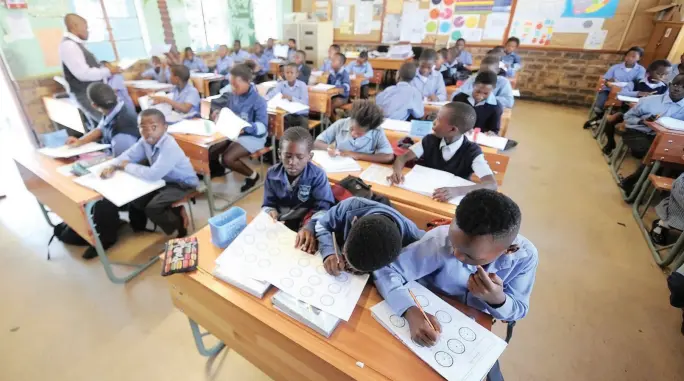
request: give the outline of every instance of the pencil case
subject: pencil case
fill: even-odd
[[[186,237],[184,238],[172,239],[166,243],[165,253],[163,263],[161,275],[166,276],[176,273],[190,272],[196,270],[198,258],[198,242],[196,237]]]
[[[247,225],[246,211],[239,207],[232,207],[226,211],[209,219],[208,222],[210,226],[211,236],[211,240],[213,244],[220,248],[226,248],[242,231]]]

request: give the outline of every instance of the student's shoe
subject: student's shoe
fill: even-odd
[[[98,256],[97,252],[94,246],[89,246],[86,250],[82,255],[82,258],[87,260],[92,259]],[[114,243],[106,244],[102,244],[105,251],[112,247],[113,246],[115,242]]]
[[[518,142],[514,140],[510,139],[509,138],[504,148],[504,151],[511,149],[517,146],[518,144]]]
[[[244,184],[240,189],[240,191],[244,193],[245,192],[250,189],[257,184],[260,178],[260,176],[257,172],[257,176],[253,179],[249,178],[249,177],[245,179],[245,183]]]
[[[607,145],[603,147],[602,151],[604,155],[609,156],[611,156],[612,153],[615,148],[616,147],[607,144]]]
[[[649,234],[653,242],[658,245],[663,246],[667,244],[668,229],[659,225],[659,220],[655,220],[652,224],[652,228]]]

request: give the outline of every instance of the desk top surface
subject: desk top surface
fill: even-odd
[[[215,267],[215,259],[224,251],[211,243],[211,229],[207,226],[194,235],[198,238],[199,254],[198,266],[200,270],[192,273],[171,275],[175,276],[188,276],[260,321],[347,374],[354,379],[377,379],[386,378],[396,380],[441,380],[442,378],[381,326],[371,315],[370,308],[382,300],[373,284],[367,284],[360,298],[349,322],[341,322],[328,340],[307,327],[273,308],[271,298],[275,291],[273,287],[267,292],[263,299],[259,299],[215,278],[211,274]],[[454,301],[446,300],[467,315],[475,318],[478,323],[491,330],[492,321],[491,316]],[[363,362],[366,366],[362,369],[356,365],[357,360]]]
[[[35,175],[53,187],[73,201],[74,203],[83,204],[102,198],[100,194],[88,188],[82,186],[74,182],[72,178],[63,175],[57,172],[57,168],[68,164],[72,161],[51,158],[41,154],[37,150],[34,150],[14,155],[14,160],[30,171]]]

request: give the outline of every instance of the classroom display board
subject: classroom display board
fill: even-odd
[[[333,21],[334,35],[334,40],[342,41],[379,42],[381,39],[382,21],[384,16],[384,0],[330,0],[331,16]],[[325,1],[316,1],[319,17]]]

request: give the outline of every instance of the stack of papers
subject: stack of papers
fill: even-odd
[[[75,182],[99,193],[117,206],[120,207],[136,199],[161,188],[165,185],[165,181],[161,180],[150,182],[140,179],[126,172],[119,170],[115,171],[113,176],[107,179],[103,179],[99,176],[103,170],[111,166],[112,159],[87,169],[91,173],[74,179]]]
[[[408,322],[402,317],[395,314],[385,300],[371,308],[372,316],[383,326],[421,359],[447,380],[470,381],[479,381],[483,380],[507,346],[506,342],[480,325],[427,289],[416,282],[410,282],[405,286],[412,291],[425,311],[435,316],[438,320],[442,329],[438,340],[433,347],[423,347],[416,344],[412,341]]]
[[[319,150],[313,150],[313,161],[328,173],[347,172],[352,172],[361,171],[362,169],[358,163],[353,158],[340,156],[332,157],[329,155],[327,151]]]
[[[298,113],[304,111],[309,111],[309,106],[297,102],[293,102],[282,98],[282,94],[279,93],[270,100],[268,102],[268,109],[275,111],[275,109],[280,108],[292,114]]]
[[[407,58],[413,56],[413,51],[411,45],[392,45],[387,52],[387,56],[391,58]]]
[[[638,103],[640,98],[627,96],[622,95],[618,95],[617,98],[619,100],[625,102]]]
[[[92,152],[100,151],[109,148],[111,144],[103,144],[92,142],[83,145],[79,147],[72,147],[65,145],[59,147],[53,148],[47,147],[39,149],[38,152],[44,155],[55,158],[68,158]]]
[[[657,120],[657,123],[668,129],[673,130],[680,131],[684,131],[684,121],[676,119],[669,117],[662,117]]]
[[[279,290],[275,294],[272,298],[272,302],[275,308],[307,326],[311,328],[318,333],[328,338],[342,320],[322,310],[300,300],[284,292]]]
[[[172,89],[174,86],[170,84],[163,83],[153,80],[136,80],[134,81],[126,81],[125,84],[133,87],[138,88],[149,90],[158,90],[163,91]]]
[[[318,91],[322,92],[335,88],[335,86],[330,84],[324,84],[320,83],[311,87],[311,90],[314,91]]]
[[[168,127],[168,132],[171,133],[184,134],[204,136],[213,136],[215,128],[215,124],[211,120],[197,119],[186,119],[178,122]]]
[[[372,164],[361,173],[360,178],[365,181],[387,186],[391,185],[390,181],[387,178],[393,174],[393,168],[376,164]]]
[[[289,49],[288,45],[280,44],[276,45],[275,45],[273,50],[274,54],[275,57],[286,58],[288,58]]]
[[[489,135],[486,133],[480,132],[476,134],[472,130],[464,135],[470,140],[480,145],[494,148],[498,150],[504,150],[509,139],[495,135]]]
[[[260,281],[245,275],[240,269],[217,265],[213,271],[213,275],[225,282],[230,284],[243,290],[258,298],[262,298],[270,286],[269,282]]]
[[[390,130],[409,133],[411,130],[411,122],[407,121],[403,121],[390,119],[385,119],[381,126],[385,130]]]
[[[237,140],[241,133],[243,129],[250,126],[250,124],[239,117],[231,110],[228,108],[222,108],[216,121],[215,126],[216,131],[227,137],[229,139],[233,141]]]
[[[404,183],[397,185],[401,188],[431,197],[436,189],[447,187],[460,187],[474,185],[471,181],[463,179],[447,172],[417,165],[408,173],[404,176]],[[458,205],[463,198],[462,196],[449,200],[449,204]]]

